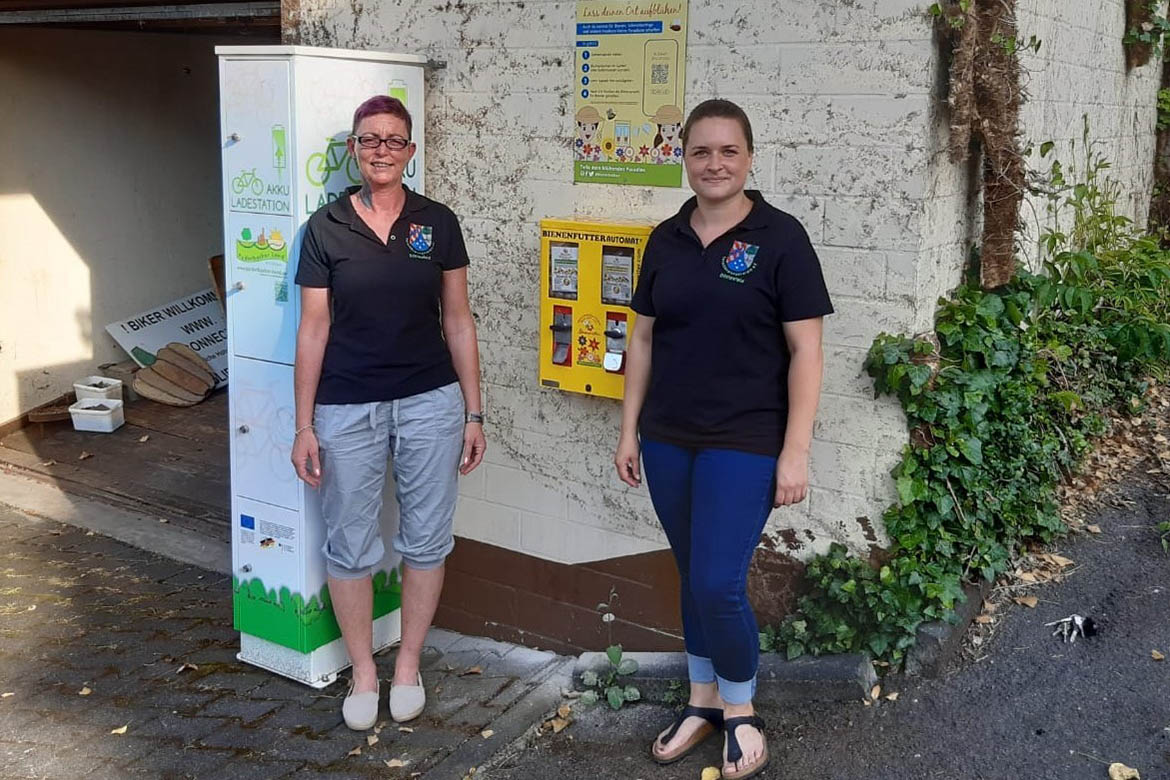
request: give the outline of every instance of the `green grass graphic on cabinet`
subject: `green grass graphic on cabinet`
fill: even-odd
[[[307,602],[300,593],[293,593],[286,587],[276,590],[267,588],[260,578],[241,580],[233,576],[233,624],[235,629],[304,653],[310,652],[340,637],[340,630],[333,613],[327,585],[323,586],[319,594],[311,596]],[[376,572],[373,578],[374,618],[379,618],[401,607],[401,589],[397,569]]]

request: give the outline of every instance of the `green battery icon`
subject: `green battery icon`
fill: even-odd
[[[399,100],[405,106],[407,105],[408,97],[407,85],[404,81],[396,79],[389,84],[388,95]]]
[[[287,156],[287,143],[285,127],[281,124],[274,124],[272,130],[273,167],[279,170],[286,168]]]

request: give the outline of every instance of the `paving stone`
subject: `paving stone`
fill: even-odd
[[[34,710],[23,707],[16,709],[5,704],[4,709],[0,711],[0,742],[9,741],[19,741],[27,734],[35,730],[37,722],[44,718],[42,714]],[[12,702],[15,697],[11,697],[3,702]]]
[[[107,732],[100,738],[96,738],[87,743],[87,748],[96,756],[104,759],[114,766],[120,766],[158,749],[160,745],[160,740],[152,738],[142,737],[128,733],[124,735],[112,735]]]
[[[306,704],[311,700],[323,698],[327,701],[335,697],[331,696],[321,697],[322,691],[317,690],[283,677],[265,673],[266,679],[262,685],[250,692],[250,697],[258,699],[301,702]],[[336,689],[339,696],[344,696],[348,686],[348,680],[344,686],[333,685],[323,690],[328,691]],[[335,707],[340,708],[341,700],[338,696]]]
[[[213,692],[191,691],[166,687],[145,690],[138,696],[117,701],[118,706],[133,706],[137,708],[163,710],[194,715],[212,701],[219,698],[222,694]]]
[[[166,712],[161,712],[133,724],[136,735],[154,738],[174,739],[186,747],[206,736],[228,725],[232,725],[227,718],[217,717],[195,717]]]
[[[43,531],[28,537],[17,554],[1,554],[4,582],[44,597],[34,616],[0,625],[0,689],[19,693],[0,703],[0,777],[48,776],[92,779],[133,777],[272,778],[309,774],[322,777],[386,777],[385,759],[409,759],[411,771],[426,771],[477,736],[502,708],[524,698],[533,685],[522,678],[546,665],[550,655],[435,629],[429,633],[422,660],[430,700],[425,714],[404,734],[389,718],[384,699],[396,652],[378,655],[379,671],[384,679],[380,741],[373,747],[343,724],[339,710],[349,682],[343,678],[325,690],[315,690],[238,661],[239,636],[231,627],[230,578],[164,560],[102,537],[70,532],[55,534]],[[11,553],[17,536],[5,533],[7,510],[0,506],[0,549]],[[473,665],[483,665],[485,674],[460,677],[458,673]],[[77,696],[82,684],[92,688],[89,697]],[[184,662],[198,665],[198,670],[178,671]],[[128,725],[125,735],[111,735],[110,730]],[[346,756],[361,744],[362,757]],[[35,691],[38,707],[27,707]]]
[[[18,755],[5,758],[3,762],[3,778],[87,778],[115,778],[119,776],[116,768],[103,758],[95,758],[91,752],[81,747],[68,745],[49,747],[40,745],[20,751]]]
[[[302,771],[307,767],[306,762],[271,760],[251,755],[238,755],[229,763],[230,769],[223,774],[231,780],[275,780],[288,777],[303,776]]]
[[[170,588],[182,588],[199,589],[224,587],[230,589],[231,578],[221,574],[205,571],[195,567],[188,566],[182,568],[161,580],[160,583]]]
[[[434,687],[428,686],[428,711],[432,711],[432,704],[434,713],[441,717],[454,711],[471,702],[487,702],[496,696],[503,688],[509,684],[510,680],[496,677],[491,678],[475,675],[462,677],[449,677],[437,686],[440,690],[438,694],[434,694]]]
[[[444,716],[445,725],[455,729],[462,728],[478,730],[484,729],[502,712],[498,709],[489,707],[473,701],[462,708]]]
[[[218,776],[235,776],[234,771],[227,770],[227,765],[235,757],[233,751],[204,748],[179,748],[165,747],[147,754],[121,767],[128,776],[143,776],[173,778],[204,778]]]
[[[250,724],[284,706],[284,702],[259,700],[228,696],[223,696],[197,712],[200,717],[215,717],[234,718],[244,724]]]
[[[267,673],[251,670],[253,668],[240,665],[233,668],[214,672],[205,676],[196,678],[190,684],[196,689],[212,691],[226,691],[239,695],[244,695],[259,688],[265,684]]]
[[[289,702],[277,712],[265,719],[262,724],[265,729],[304,730],[314,735],[330,731],[343,722],[341,714],[341,701],[335,707],[327,710],[299,706],[297,702]],[[379,704],[381,718],[389,719],[385,697],[381,697]]]
[[[270,733],[267,747],[263,751],[264,757],[285,760],[303,760],[323,765],[327,765],[343,757],[352,749],[366,744],[365,735],[346,731],[353,736],[345,740],[338,738],[330,739],[320,738],[312,739],[294,732],[287,734],[275,740]]]

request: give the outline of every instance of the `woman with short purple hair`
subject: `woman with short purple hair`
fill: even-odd
[[[399,100],[380,94],[362,103],[354,114],[348,150],[357,162],[363,183],[313,214],[306,227],[296,279],[302,293],[294,377],[296,416],[292,461],[300,478],[320,492],[326,539],[324,550],[331,601],[353,668],[352,684],[341,709],[347,726],[358,731],[373,728],[379,712],[379,680],[372,653],[373,600],[371,574],[385,555],[379,520],[388,465],[392,464],[400,518],[393,546],[403,559],[402,635],[389,696],[390,716],[399,723],[418,717],[426,703],[419,666],[422,646],[440,598],[445,559],[452,549],[458,474],[469,474],[481,461],[485,450],[476,331],[467,295],[467,253],[457,219],[450,209],[405,187],[401,177],[416,150],[410,114]]]

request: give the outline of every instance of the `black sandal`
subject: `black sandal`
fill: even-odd
[[[666,765],[674,763],[682,759],[722,727],[724,721],[722,709],[716,708],[697,707],[688,704],[680,713],[667,732],[660,738],[656,738],[651,747],[651,757],[657,764]],[[698,717],[707,722],[698,728],[689,740],[671,754],[660,754],[654,748],[659,745],[663,746],[671,741],[677,733],[683,722],[690,717]]]
[[[747,725],[756,728],[764,739],[765,721],[757,715],[751,715],[728,718],[723,721],[723,729],[726,740],[726,753],[724,761],[725,765],[736,765],[743,757],[743,753],[735,734],[735,729],[740,726]],[[765,737],[761,759],[741,772],[725,773],[721,774],[724,780],[745,780],[758,774],[766,768],[770,759]]]

